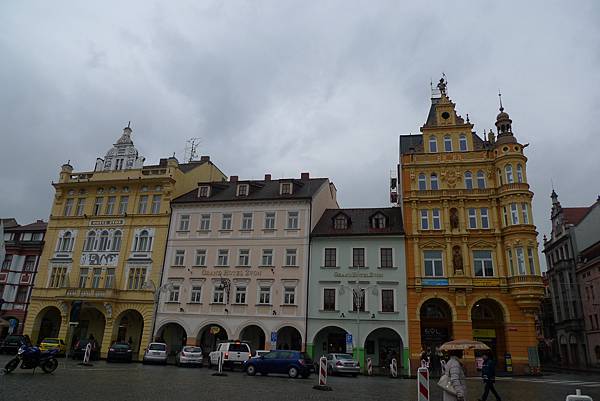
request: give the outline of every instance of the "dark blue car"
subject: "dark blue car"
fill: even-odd
[[[271,373],[282,374],[286,374],[291,378],[295,378],[300,377],[305,378],[309,377],[311,373],[314,369],[312,361],[306,353],[298,351],[294,351],[276,350],[265,354],[259,357],[252,358],[244,363],[244,368],[248,375],[253,376],[257,373],[264,375]]]

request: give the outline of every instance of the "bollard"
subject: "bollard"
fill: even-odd
[[[372,376],[373,374],[372,360],[371,358],[367,358],[367,372],[368,376]]]
[[[93,366],[89,361],[91,354],[92,345],[89,341],[88,344],[86,346],[84,356],[82,363],[79,363],[79,365],[86,366]]]
[[[318,384],[312,387],[315,389],[325,391],[331,391],[332,389],[331,387],[327,385],[327,361],[326,357],[322,356],[319,360],[319,361]]]
[[[417,387],[418,401],[430,401],[429,394],[429,371],[426,367],[418,368],[417,375]]]
[[[212,376],[227,376],[227,374],[223,372],[223,353],[219,351],[217,367],[217,372],[213,373]]]
[[[580,389],[576,389],[576,394],[574,395],[567,395],[566,400],[564,401],[593,401],[591,397],[590,396],[582,395]]]
[[[390,369],[391,377],[396,378],[398,377],[397,361],[394,357],[391,362]]]

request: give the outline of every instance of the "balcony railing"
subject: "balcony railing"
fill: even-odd
[[[528,191],[529,189],[529,184],[525,183],[512,183],[510,184],[505,184],[499,187],[498,192],[500,195],[506,192],[517,191]]]
[[[543,286],[543,281],[542,276],[534,275],[523,275],[519,276],[508,277],[508,286],[523,286],[528,285],[539,286]]]

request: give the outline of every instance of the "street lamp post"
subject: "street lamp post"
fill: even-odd
[[[361,286],[358,282],[354,285],[341,284],[342,291],[345,288],[352,290],[353,300],[353,310],[356,305],[356,315],[357,337],[356,341],[357,347],[357,358],[360,363],[360,346],[361,342],[360,335],[360,314],[365,305],[365,299],[367,295],[367,291],[372,290],[376,291],[377,287],[376,285]]]
[[[227,278],[220,277],[220,288],[224,290],[226,297],[225,303],[229,305],[230,300],[231,284],[231,280]]]

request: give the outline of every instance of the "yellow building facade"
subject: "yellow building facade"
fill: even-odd
[[[433,352],[444,342],[454,339],[477,339],[488,344],[498,360],[500,369],[507,369],[505,354],[509,352],[514,372],[523,373],[536,365],[537,341],[534,317],[543,295],[543,287],[538,258],[537,232],[532,217],[532,193],[527,182],[525,146],[518,142],[512,131],[512,121],[501,105],[496,123],[497,133],[490,132],[482,138],[472,131],[473,124],[459,116],[447,93],[446,83],[442,78],[434,95],[427,120],[418,135],[402,135],[400,139],[400,163],[399,170],[406,242],[410,360],[413,370],[420,365],[421,351],[429,349]],[[472,353],[466,353],[466,365],[471,374],[475,374],[476,356]]]
[[[170,217],[170,200],[197,187],[198,182],[212,182],[227,178],[205,155],[198,160],[180,164],[176,158],[161,159],[158,165],[144,165],[144,158],[139,156],[131,138],[132,130],[126,126],[121,136],[104,158],[97,158],[94,172],[74,172],[70,163],[62,166],[59,181],[53,184],[56,192],[51,210],[46,237],[46,244],[40,261],[24,331],[36,344],[46,337],[64,338],[68,346],[80,339],[94,338],[99,347],[100,355],[104,357],[114,341],[131,342],[135,355],[141,356],[146,345],[150,342],[155,311],[155,300],[161,292],[161,277]]]

